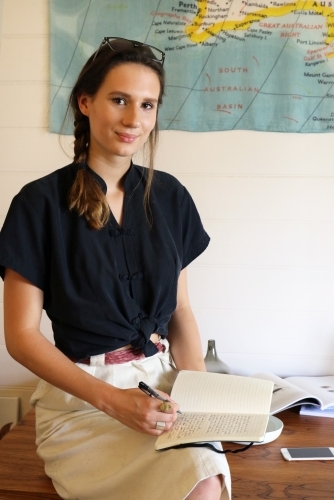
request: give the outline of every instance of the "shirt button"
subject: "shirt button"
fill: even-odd
[[[116,229],[110,229],[109,231],[109,235],[112,237],[116,237],[120,235],[120,231]]]

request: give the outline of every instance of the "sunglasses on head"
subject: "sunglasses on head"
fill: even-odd
[[[111,50],[115,52],[119,52],[126,51],[133,48],[137,48],[141,49],[154,61],[159,62],[162,66],[164,63],[165,53],[159,49],[153,46],[133,40],[129,40],[124,38],[112,37],[104,37],[99,47],[94,55],[93,62],[98,54],[101,48],[107,45]]]

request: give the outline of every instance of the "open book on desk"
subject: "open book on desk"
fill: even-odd
[[[172,390],[171,399],[178,403],[182,412],[178,417],[172,428],[159,436],[154,449],[159,450],[181,444],[208,441],[222,441],[261,442],[264,438],[268,421],[273,388],[273,383],[267,380],[263,380],[247,377],[185,370],[179,372]]]
[[[321,410],[334,409],[334,376],[323,376],[307,377],[301,376],[282,378],[270,373],[257,373],[251,377],[254,377],[272,381],[274,385],[273,395],[271,404],[270,413],[274,414],[289,408],[300,405],[312,405]]]

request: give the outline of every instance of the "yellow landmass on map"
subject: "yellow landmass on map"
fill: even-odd
[[[298,0],[292,3],[288,3],[284,6],[270,7],[246,14],[244,18],[240,20],[225,20],[215,23],[199,32],[208,10],[208,0],[198,0],[198,10],[196,15],[193,20],[191,25],[187,26],[185,31],[191,41],[195,43],[200,43],[215,35],[222,31],[231,31],[248,30],[253,23],[259,22],[270,17],[281,17],[297,11],[307,11],[311,10],[318,14],[326,18],[327,37],[323,44],[329,45],[334,39],[334,12],[333,8],[322,6],[320,1],[310,0]],[[333,57],[334,55],[329,53],[327,57]]]

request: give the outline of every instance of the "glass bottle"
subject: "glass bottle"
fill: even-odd
[[[208,342],[208,346],[206,355],[204,359],[205,364],[207,372],[212,372],[224,374],[231,374],[230,368],[218,357],[215,344],[215,340],[211,339]]]

